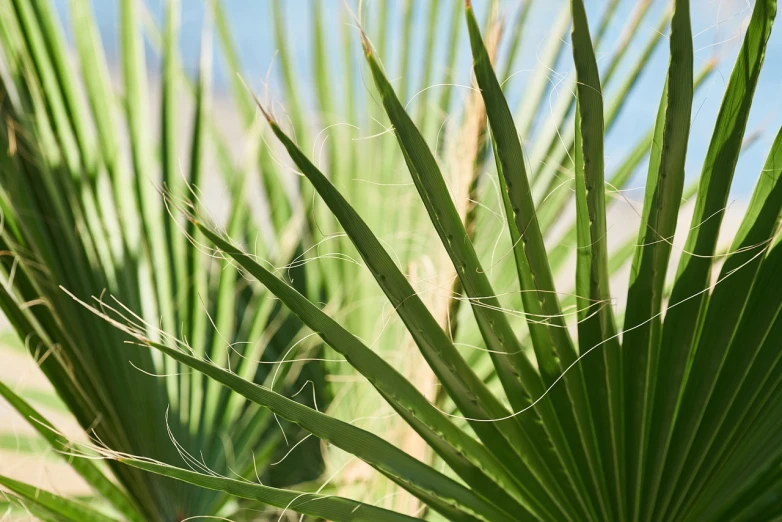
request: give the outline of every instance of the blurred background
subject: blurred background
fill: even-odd
[[[358,17],[358,5],[356,0],[222,0],[247,83],[259,92],[268,72],[271,99],[281,99],[279,63],[274,63],[277,49],[271,25],[271,2],[284,3],[285,25],[294,68],[306,82],[313,67],[312,1],[321,2],[321,14],[325,19],[327,51],[334,72],[333,89],[345,89],[341,73],[340,24],[345,23],[342,14],[347,8]],[[717,71],[697,94],[693,106],[692,138],[688,152],[688,171],[691,176],[697,174],[706,151],[721,97],[754,3],[750,0],[691,0],[691,11],[696,73],[707,60],[718,60]],[[442,0],[435,52],[436,62],[424,65],[425,52],[411,52],[411,74],[401,78],[399,69],[405,19],[412,16],[411,47],[423,50],[429,2],[406,0],[362,0],[362,23],[371,40],[375,35],[379,9],[385,8],[384,20],[388,25],[388,44],[382,60],[396,87],[406,84],[409,93],[420,91],[424,68],[431,68],[431,84],[443,82],[449,75],[445,62],[449,10],[462,4],[461,0]],[[526,83],[541,66],[540,57],[558,15],[568,2],[558,0],[499,0],[498,15],[507,31],[528,2],[533,2],[513,69],[507,96],[511,105],[521,97]],[[656,49],[608,138],[606,152],[608,162],[625,154],[644,129],[637,121],[653,121],[662,89],[668,57],[667,44]],[[747,131],[769,128],[758,140],[759,149],[767,150],[782,119],[782,102],[778,94],[782,88],[782,67],[770,63],[763,69]],[[206,1],[202,0],[182,0],[180,49],[184,67],[194,74],[197,67]],[[109,61],[117,63],[119,46],[118,27],[118,4],[116,0],[94,0],[92,4]],[[635,1],[621,1],[618,5],[598,52],[599,61],[615,52],[622,38],[622,29],[637,6]],[[744,154],[741,158],[733,188],[737,197],[749,195],[765,158],[765,154]],[[556,67],[550,70],[548,100],[553,107],[560,97],[571,97],[564,80],[572,71],[572,56],[569,50],[561,53]],[[652,0],[651,10],[639,27],[628,54],[639,52],[670,3],[663,0]],[[460,40],[452,82],[464,85],[469,84],[472,73],[468,41],[465,32]],[[145,0],[150,24],[162,25],[164,0]],[[216,95],[227,95],[228,79],[218,53],[215,64]],[[597,20],[610,0],[591,0],[586,2],[594,33]],[[303,106],[309,114],[316,114],[315,88],[306,84],[301,91]],[[782,32],[774,31],[768,44],[768,55],[775,56],[782,51]],[[473,6],[480,21],[487,16],[491,0],[474,0]],[[155,84],[160,65],[149,48],[148,61],[151,82]],[[67,21],[67,0],[53,0],[61,17]],[[633,60],[624,60],[616,74],[620,76],[634,65]],[[384,130],[378,126],[365,132],[371,134]],[[501,46],[498,61],[508,49]]]

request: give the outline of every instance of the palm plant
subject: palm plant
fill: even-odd
[[[470,1],[453,18],[465,14],[477,84],[460,127],[447,130],[445,141],[424,108],[411,118],[404,104],[406,85],[394,90],[380,61],[387,43],[381,30],[375,46],[360,32],[368,72],[399,151],[383,141],[353,153],[348,132],[328,142],[327,176],[305,152],[311,145],[284,37],[277,40],[292,123],[284,126],[270,107],[255,101],[282,149],[263,147],[247,155],[263,165],[262,180],[277,238],[287,239],[289,246],[264,245],[259,256],[243,193],[246,176],[229,176],[235,210],[226,224],[216,223],[175,175],[173,22],[165,30],[161,163],[168,214],[143,207],[136,237],[126,226],[137,212],[122,207],[160,201],[139,181],[151,162],[142,121],[133,109],[144,106],[133,2],[125,2],[126,102],[137,190],[123,189],[115,139],[98,120],[112,111],[92,110],[103,144],[99,169],[71,91],[75,89],[58,57],[50,13],[19,0],[3,22],[8,69],[3,79],[12,123],[3,135],[10,149],[4,160],[5,249],[14,253],[2,307],[23,337],[34,331],[46,351],[68,356],[47,358],[41,366],[85,429],[99,412],[127,407],[128,382],[93,384],[96,378],[141,379],[117,361],[128,351],[88,349],[91,340],[115,344],[129,338],[153,350],[133,348],[134,365],[168,375],[142,391],[145,416],[164,416],[165,400],[181,399],[168,419],[175,445],[160,445],[166,424],[142,423],[133,407],[96,426],[96,444],[80,444],[82,451],[106,457],[122,487],[118,488],[87,460],[73,461],[124,517],[168,518],[215,512],[231,496],[331,520],[408,520],[416,516],[459,520],[769,520],[779,515],[781,433],[777,422],[780,375],[779,219],[782,208],[782,132],[775,140],[739,230],[727,252],[717,255],[717,239],[777,5],[771,0],[757,0],[721,106],[698,184],[683,186],[694,90],[707,72],[695,79],[689,2],[674,0],[670,23],[670,61],[655,125],[607,181],[603,140],[645,62],[629,73],[614,102],[604,105],[603,89],[615,72],[618,58],[600,75],[594,50],[617,2],[611,3],[593,40],[582,1],[573,0],[557,27],[572,27],[575,96],[554,109],[527,163],[519,136],[528,137],[546,83],[532,80],[521,115],[514,119],[493,66],[499,29],[489,22],[483,38]],[[246,421],[263,433],[275,415],[371,466],[391,484],[420,501],[422,509],[388,501],[386,509],[326,492],[280,489],[245,471],[232,478],[215,442],[223,430],[250,463],[259,437],[242,438],[230,430]],[[251,341],[287,310],[319,338],[374,388],[419,443],[399,446],[356,424],[361,411],[377,415],[377,402],[337,391],[328,412],[298,401],[301,384],[279,389],[277,374],[255,370],[261,354],[250,350],[233,357],[220,349],[238,341]],[[639,234],[609,256],[606,229],[607,187],[622,189],[647,152],[649,163]],[[70,520],[106,519],[99,511],[4,478],[2,484],[42,512]],[[358,169],[376,168],[378,184],[399,182],[395,166],[407,167],[419,199],[413,204],[376,200],[347,176]],[[562,238],[577,242],[575,290],[559,293],[554,281],[568,254],[564,246],[547,249],[543,239],[572,199],[577,216]],[[110,223],[94,194],[101,189],[113,193],[123,223],[112,234],[98,228],[76,239],[48,224]],[[666,278],[680,206],[694,194],[696,204],[676,275]],[[422,275],[422,256],[415,248],[389,253],[386,236],[413,228],[436,268],[434,278]],[[632,256],[625,310],[613,310],[609,279]],[[326,122],[334,117],[325,56],[316,61],[316,92]],[[196,110],[190,183],[197,185],[206,111]],[[83,72],[91,105],[109,98],[104,74]],[[494,262],[492,225],[496,215],[502,219],[508,264]],[[299,175],[300,187],[285,186],[276,150],[286,150]],[[202,292],[218,304],[212,331],[194,310]],[[484,163],[493,155],[501,212],[489,207],[494,195]],[[227,416],[219,427],[191,420],[202,403],[205,415]],[[506,78],[526,15],[522,10],[505,63]],[[218,8],[217,27],[233,70],[238,70]],[[237,79],[236,96],[251,124],[253,105]],[[47,423],[3,386],[3,393],[28,417]],[[106,287],[123,302],[85,302]],[[562,48],[556,28],[545,58],[554,62]],[[85,30],[79,52],[91,56],[99,47]],[[77,210],[89,214],[32,221],[24,218]],[[40,430],[58,448],[69,446],[55,431]],[[305,259],[304,282],[286,271]],[[44,297],[53,313],[22,304]],[[204,107],[204,75],[197,85],[196,107]],[[274,295],[285,308],[258,312]],[[228,303],[240,283],[244,292],[235,311]],[[303,236],[283,234],[290,221],[305,231]],[[346,38],[346,73],[352,72],[351,41]],[[285,348],[305,336],[304,330],[280,341]],[[72,274],[55,255],[78,260]],[[630,24],[630,34],[646,13],[647,1]],[[326,364],[331,376],[348,375],[339,365]],[[416,369],[396,368],[394,353]],[[39,275],[36,263],[63,273]],[[97,373],[85,355],[103,358]],[[401,55],[402,70],[408,71],[409,45]],[[436,104],[447,110],[451,101],[444,95]],[[654,36],[644,50],[650,53],[660,40]],[[316,50],[324,29],[316,24]],[[376,307],[376,288],[386,300]],[[175,465],[179,455],[190,469]],[[353,263],[327,263],[329,257]]]
[[[318,351],[303,335],[300,324],[257,288],[246,285],[236,271],[226,270],[187,243],[179,230],[189,227],[166,213],[152,173],[160,164],[161,180],[172,193],[185,187],[176,159],[184,148],[189,156],[187,183],[199,184],[205,165],[210,122],[211,40],[205,36],[198,79],[194,85],[192,131],[187,144],[177,129],[180,90],[187,85],[176,55],[178,5],[168,3],[164,36],[159,162],[148,135],[147,91],[138,3],[122,2],[123,32],[124,101],[113,89],[88,1],[70,2],[81,75],[79,79],[69,67],[65,41],[50,3],[22,1],[2,4],[4,143],[2,178],[4,287],[1,300],[4,313],[70,413],[89,435],[113,447],[177,464],[184,455],[192,455],[200,469],[212,468],[265,479],[276,486],[314,479],[323,470],[317,444],[305,444],[301,462],[269,468],[285,451],[283,439],[299,437],[294,426],[279,430],[272,414],[244,404],[223,389],[140,348],[122,349],[131,339],[88,313],[73,308],[73,301],[59,286],[85,299],[105,291],[122,298],[125,314],[160,325],[198,344],[204,356],[231,366],[248,380],[268,383],[291,394],[308,384],[299,399],[309,404],[325,401],[321,369],[298,362],[271,367],[293,343]],[[130,520],[171,520],[202,512],[230,512],[237,508],[228,496],[149,476],[124,466],[105,468],[68,456],[71,446],[60,432],[9,385],[0,384],[0,393],[66,461],[114,512]],[[232,183],[230,229],[235,234],[255,234],[257,225],[247,220],[248,203],[243,197],[243,177],[233,172],[247,167],[223,152],[219,161]],[[281,259],[290,260],[301,243],[293,220],[288,234],[279,233]],[[128,164],[117,117],[122,104],[125,108],[132,163]],[[5,476],[0,482],[28,503],[33,490]],[[53,511],[58,516],[88,517],[89,508],[69,508],[67,502]],[[19,437],[10,436],[4,440],[18,446]]]

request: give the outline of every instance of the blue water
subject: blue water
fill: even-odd
[[[694,0],[691,5],[697,71],[705,61],[716,56],[720,58],[718,70],[695,98],[687,165],[687,177],[697,177],[708,145],[723,92],[751,12],[752,2],[741,0]],[[782,122],[782,29],[778,27],[772,34],[765,64],[747,130],[765,128],[762,137],[742,155],[737,168],[732,198],[745,198],[751,193],[771,144]],[[255,86],[260,85],[272,61],[275,49],[271,20],[271,2],[285,0],[223,0],[242,63],[244,77]],[[668,45],[662,42],[606,142],[607,162],[618,163],[654,119],[667,68]],[[340,44],[342,12],[345,8],[342,0],[286,0],[286,29],[300,79],[309,78],[312,70],[311,7],[313,1],[322,2],[336,89],[340,87],[342,55]],[[516,69],[524,71],[514,77],[510,96],[512,102],[519,98],[530,69],[537,67],[536,54],[546,40],[548,31],[562,4],[561,0],[535,0]],[[182,0],[181,31],[181,50],[183,63],[192,72],[197,65],[205,0]],[[391,78],[409,82],[409,93],[419,89],[422,53],[412,52],[415,75],[400,79],[394,70],[401,35],[402,1],[390,0],[387,15],[390,19],[389,56],[383,57]],[[116,63],[118,46],[117,0],[93,0],[93,5],[109,60]],[[624,0],[614,18],[599,57],[604,57],[611,52],[634,5],[634,0]],[[669,2],[655,0],[651,12],[645,19],[633,44],[636,49],[641,47]],[[427,23],[428,1],[414,0],[414,49],[423,49],[423,29]],[[439,23],[440,39],[432,82],[442,82],[445,76],[443,38],[450,16],[445,13]],[[471,69],[466,31],[462,28],[457,83],[468,83]],[[521,2],[517,0],[501,0],[501,11],[509,26]],[[587,4],[593,27],[607,0],[588,0]],[[373,37],[376,1],[366,0],[368,35]],[[147,5],[154,19],[161,20],[163,0],[148,0]],[[226,89],[226,74],[218,60],[216,78],[218,92]],[[566,48],[557,72],[570,73],[570,50]],[[479,19],[483,19],[489,1],[473,0]],[[67,20],[67,0],[55,0],[59,12]],[[150,51],[147,63],[152,70],[159,68],[159,62]],[[307,107],[314,107],[312,89],[305,89]],[[272,94],[282,97],[273,73],[271,86]],[[447,12],[458,4],[462,0],[443,0]],[[279,72],[279,65],[271,71]]]

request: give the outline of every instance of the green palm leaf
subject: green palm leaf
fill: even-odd
[[[291,5],[273,1],[262,23],[273,37],[284,107],[249,96],[227,9],[217,0],[206,2],[196,76],[188,76],[180,46],[180,1],[165,2],[160,27],[141,1],[121,0],[116,82],[93,13],[85,0],[70,0],[74,55],[51,3],[14,0],[0,4],[0,208],[0,307],[20,340],[14,350],[30,352],[59,399],[37,401],[32,389],[0,383],[0,395],[34,428],[31,434],[0,433],[1,448],[34,458],[47,444],[88,482],[90,497],[69,498],[0,476],[7,507],[47,520],[179,520],[202,517],[275,520],[294,510],[307,520],[604,521],[773,520],[781,514],[782,396],[782,239],[782,130],[778,133],[730,248],[717,247],[744,136],[776,12],[775,0],[756,1],[714,127],[700,178],[684,183],[695,93],[717,66],[708,59],[696,76],[689,1],[675,0],[661,13],[648,0],[637,3],[614,50],[605,45],[625,2],[610,0],[596,18],[582,0],[550,12],[523,1],[506,36],[494,2],[371,2],[335,17],[324,1],[312,0],[308,73],[291,33]],[[609,130],[615,127],[670,24],[669,59],[656,121],[640,122],[629,153],[615,169],[608,168]],[[649,154],[638,234],[616,244],[609,217]],[[245,149],[228,139],[213,89],[212,22]],[[77,458],[79,443],[67,440],[28,401],[67,410],[91,440],[82,452],[106,463]],[[524,82],[516,69],[535,15],[551,24],[536,56],[541,66]],[[668,272],[679,215],[692,197],[696,205],[676,274]],[[464,103],[455,95],[461,72],[459,47],[468,40],[475,84]],[[225,217],[212,218],[203,192],[214,180],[225,184]],[[148,63],[155,63],[160,56],[160,112],[150,102]],[[615,304],[623,267],[630,267],[626,305]],[[564,59],[570,46],[573,71],[568,77],[550,74]],[[571,94],[549,105],[558,81]],[[654,32],[640,38],[650,13],[655,13]]]

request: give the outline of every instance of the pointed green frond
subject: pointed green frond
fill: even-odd
[[[462,521],[476,518],[490,522],[512,520],[510,516],[492,505],[475,493],[398,449],[380,437],[287,398],[266,388],[244,380],[229,371],[175,349],[157,343],[147,342],[149,346],[209,377],[249,400],[270,409],[280,417],[300,426],[319,438],[332,444],[360,458],[397,483],[448,516],[457,515]]]
[[[472,487],[499,505],[505,505],[510,512],[524,509],[510,499],[492,480],[496,481],[512,496],[517,496],[516,490],[524,484],[516,484],[511,476],[484,447],[458,428],[438,410],[407,380],[379,356],[295,290],[253,260],[250,256],[231,244],[204,225],[199,223],[199,227],[210,241],[265,286],[299,317],[328,344],[339,353],[375,387],[389,404],[433,447],[447,464]]]
[[[143,520],[141,516],[128,498],[124,491],[120,489],[90,460],[83,458],[66,456],[66,454],[70,449],[70,442],[57,431],[55,427],[25,401],[0,381],[0,395],[48,442],[58,455],[65,459],[76,472],[93,488],[125,516],[130,520],[137,521]]]
[[[23,498],[28,502],[33,503],[57,518],[72,522],[112,522],[116,520],[90,508],[83,504],[15,480],[0,474],[0,485]]]
[[[119,462],[170,478],[187,482],[200,487],[222,491],[239,498],[255,500],[283,509],[329,520],[352,522],[404,522],[418,519],[390,511],[371,505],[332,495],[285,490],[245,481],[205,474],[168,465],[135,458],[119,457]]]
[[[741,147],[754,92],[756,88],[776,10],[776,2],[772,0],[757,1],[722,102],[704,164],[690,229],[684,247],[670,301],[671,305],[665,317],[661,341],[659,380],[666,383],[665,408],[669,417],[676,415],[676,425],[670,437],[669,449],[656,457],[666,460],[661,482],[660,497],[655,507],[656,512],[664,511],[675,491],[677,479],[681,472],[701,418],[703,405],[711,390],[727,346],[723,343],[714,351],[701,352],[700,357],[709,356],[709,364],[693,364],[692,374],[688,375],[688,368],[698,340],[699,332],[706,309],[707,295],[711,265],[733,176]]]
[[[666,433],[670,419],[659,419],[654,424],[652,417],[657,378],[664,284],[684,185],[684,172],[692,108],[693,88],[693,45],[688,2],[675,2],[671,25],[669,66],[652,142],[644,205],[629,285],[628,300],[634,304],[625,313],[622,350],[625,384],[625,412],[627,424],[627,479],[630,492],[628,509],[634,518],[640,515],[642,497],[653,498],[658,486],[660,461],[648,456],[658,449],[659,433]],[[645,482],[646,465],[651,467],[649,482]]]

